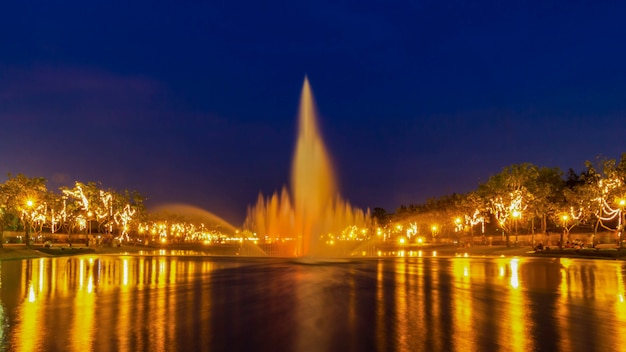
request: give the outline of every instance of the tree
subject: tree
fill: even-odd
[[[85,191],[89,188],[83,183],[76,181],[74,187],[70,189],[66,187],[60,188],[63,194],[64,206],[64,221],[68,234],[74,233],[75,229],[82,230],[87,229],[87,220],[90,204],[90,200],[88,196],[90,193]]]
[[[28,248],[31,242],[31,230],[34,224],[41,220],[42,212],[46,210],[45,200],[46,202],[48,192],[46,186],[47,180],[44,178],[29,178],[21,174],[19,174],[14,177],[9,173],[8,179],[1,187],[0,191],[2,207],[2,218],[0,222],[0,233],[4,231],[5,226],[12,216],[19,218],[21,220],[25,233],[25,242]]]
[[[537,167],[529,163],[525,163],[517,165],[513,165],[504,168],[502,172],[490,177],[487,182],[479,186],[478,193],[485,201],[487,208],[496,220],[498,225],[506,235],[506,244],[510,247],[510,241],[509,236],[512,231],[517,225],[522,216],[523,212],[534,199],[534,195],[529,191],[529,187],[532,181],[538,177],[538,171]]]
[[[626,206],[626,181],[626,153],[624,153],[618,165],[614,159],[605,159],[603,163],[603,175],[596,176],[597,183],[595,183],[595,194],[598,196],[594,199],[596,204],[595,209],[599,225],[606,229],[617,232],[620,248],[623,246],[623,234],[622,234],[624,223],[624,209]],[[613,223],[617,220],[614,229],[609,223]]]
[[[537,169],[536,178],[530,177],[527,182],[529,191],[532,195],[532,200],[528,202],[530,211],[541,220],[541,233],[545,235],[547,232],[547,219],[553,214],[558,213],[557,209],[563,204],[563,189],[565,184],[563,179],[561,170],[558,168],[551,168],[543,167]],[[534,217],[531,218],[532,244],[534,247]]]
[[[472,244],[473,246],[474,230],[474,226],[480,224],[481,226],[481,233],[484,237],[485,221],[486,223],[485,214],[486,205],[483,198],[481,198],[477,192],[472,192],[465,195],[461,202],[459,207],[463,216],[463,223],[468,226],[471,237]]]
[[[553,221],[557,224],[562,224],[563,230],[560,236],[560,246],[561,248],[565,236],[569,236],[570,231],[575,227],[586,223],[597,217],[595,215],[599,208],[599,204],[597,200],[600,194],[598,184],[600,175],[596,175],[594,169],[588,164],[588,170],[579,176],[574,173],[570,168],[563,191],[563,196],[560,202],[554,204],[555,210],[552,214]],[[595,238],[598,226],[594,226],[594,232],[592,236],[592,246],[595,245]]]
[[[387,213],[385,209],[383,208],[377,207],[372,210],[371,216],[376,222],[378,226],[383,227],[387,225],[389,223],[391,214]]]

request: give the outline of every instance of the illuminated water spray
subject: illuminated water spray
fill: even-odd
[[[297,256],[324,255],[326,243],[321,240],[337,235],[350,226],[365,226],[369,221],[369,217],[361,209],[353,208],[339,196],[332,163],[321,136],[317,123],[315,104],[308,80],[305,78],[301,95],[298,119],[298,135],[292,163],[291,178],[291,196],[286,188],[266,199],[260,194],[256,205],[248,209],[248,215],[244,227],[260,236],[268,236],[274,238],[295,238],[297,244],[293,254]]]

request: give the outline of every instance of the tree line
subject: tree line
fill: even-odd
[[[587,227],[594,236],[600,230],[614,231],[619,239],[625,222],[624,213],[626,206],[626,153],[622,153],[620,160],[599,157],[595,162],[586,161],[584,169],[579,173],[570,168],[565,174],[559,168],[539,167],[530,163],[515,164],[505,167],[500,173],[493,175],[476,189],[465,194],[454,194],[430,199],[422,204],[401,205],[392,215],[381,208],[374,209],[372,215],[382,226],[388,226],[393,223],[414,222],[419,225],[422,233],[432,233],[433,237],[437,232],[451,236],[480,233],[486,226],[491,230],[502,231],[507,237],[507,243],[516,226],[524,226],[532,235],[537,231],[542,234],[547,234],[549,230],[557,228],[561,235],[559,243],[563,245],[563,236],[569,236],[570,231],[576,227]]]
[[[91,232],[104,233],[119,236],[127,236],[132,227],[136,227],[139,221],[145,217],[144,197],[136,191],[125,190],[121,192],[111,189],[104,189],[101,185],[94,182],[83,183],[76,181],[72,188],[63,186],[56,193],[47,189],[47,180],[42,177],[27,177],[21,174],[15,175],[8,174],[7,182],[0,184],[0,247],[4,241],[4,230],[24,230],[25,234],[24,240],[27,245],[31,243],[33,233],[38,234],[43,231],[53,233],[60,231],[69,234]]]

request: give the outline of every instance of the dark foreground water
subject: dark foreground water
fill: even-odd
[[[279,259],[150,256],[85,256],[0,262],[0,348],[13,351],[336,351],[626,351],[626,266],[624,262],[535,258],[422,258],[370,259],[312,264]]]

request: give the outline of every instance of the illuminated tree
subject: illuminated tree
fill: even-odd
[[[25,244],[30,247],[31,239],[31,230],[42,222],[42,214],[45,209],[45,200],[47,199],[46,178],[29,178],[21,174],[19,174],[14,177],[9,173],[8,179],[1,187],[0,191],[1,197],[2,218],[0,222],[0,233],[2,233],[7,223],[12,217],[19,218],[23,226],[25,233]]]
[[[64,202],[64,218],[63,218],[68,234],[72,233],[77,229],[80,231],[87,229],[87,219],[90,208],[90,200],[88,196],[91,196],[89,189],[85,184],[77,181],[73,188],[61,188]]]
[[[458,206],[459,210],[459,214],[462,214],[462,220],[465,225],[469,227],[470,234],[472,239],[472,244],[473,246],[474,228],[475,226],[481,224],[480,232],[484,237],[485,229],[485,211],[486,207],[484,199],[480,197],[478,193],[472,192],[465,195]]]
[[[533,179],[537,178],[538,172],[537,168],[533,165],[525,162],[524,164],[514,165],[504,168],[502,172],[491,177],[486,183],[479,186],[478,194],[484,199],[488,210],[494,217],[498,225],[506,235],[506,245],[510,246],[509,236],[513,229],[530,203],[534,200],[534,196],[528,189]]]
[[[531,217],[532,244],[534,245],[534,218],[539,217],[541,224],[541,234],[547,234],[547,221],[550,216],[559,212],[560,205],[563,201],[563,189],[565,185],[562,175],[562,171],[558,168],[550,168],[545,167],[541,168],[536,168],[536,177],[534,172],[528,176],[527,188],[532,195],[532,199],[528,201],[529,212],[535,215]]]
[[[144,198],[137,192],[130,192],[127,190],[122,194],[114,194],[112,203],[113,205],[113,220],[116,226],[118,234],[120,239],[128,240],[130,232],[134,229],[138,228],[140,221],[145,210],[144,205]]]
[[[601,194],[599,186],[601,175],[595,173],[595,169],[588,163],[587,171],[578,176],[570,169],[565,185],[562,200],[554,203],[554,210],[551,215],[551,217],[555,224],[563,226],[564,230],[561,234],[560,239],[561,246],[565,236],[569,236],[570,231],[575,227],[596,220],[596,226],[593,226],[592,245],[595,245],[595,239],[600,220],[595,214],[601,211],[597,199]]]
[[[623,243],[624,209],[626,206],[626,153],[624,153],[618,165],[614,159],[603,161],[603,175],[596,173],[592,174],[597,182],[589,182],[596,197],[591,200],[592,207],[598,220],[597,224],[610,231],[616,231],[620,246],[621,248]],[[593,169],[588,161],[588,173],[591,174]]]

